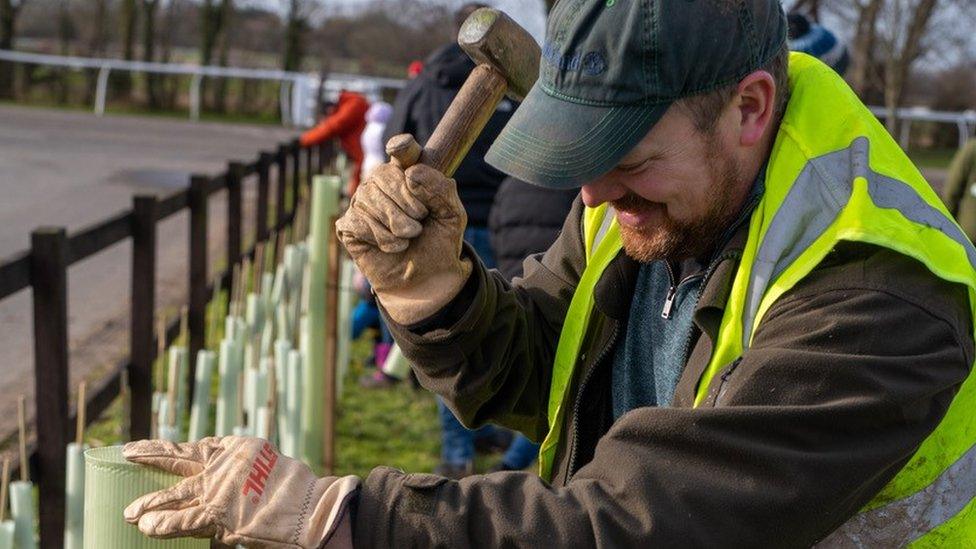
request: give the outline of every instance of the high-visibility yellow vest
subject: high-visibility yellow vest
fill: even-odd
[[[695,405],[702,403],[717,372],[743,355],[765,313],[782,296],[814,269],[839,241],[858,241],[885,247],[918,260],[941,279],[968,286],[972,313],[976,316],[976,250],[910,160],[836,73],[809,55],[792,53],[789,70],[791,97],[766,168],[765,192],[750,219],[748,239],[734,281],[710,361],[697,386]],[[971,373],[950,405],[945,417],[896,476],[856,515],[824,541],[871,547],[911,546],[976,546],[976,373]],[[567,389],[580,355],[594,303],[594,286],[622,248],[616,219],[605,206],[585,210],[583,222],[587,264],[571,302],[556,352],[548,411],[550,431],[540,450],[540,475],[550,480],[567,398]]]

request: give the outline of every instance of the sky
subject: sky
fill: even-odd
[[[478,0],[505,12],[521,25],[541,43],[544,37],[545,29],[545,13],[543,0]],[[370,0],[328,0],[328,4],[350,8],[366,5]],[[443,0],[442,3],[455,5],[460,3],[459,0]]]

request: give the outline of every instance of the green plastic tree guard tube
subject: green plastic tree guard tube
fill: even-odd
[[[283,411],[282,415],[285,420],[285,426],[282,432],[282,452],[291,457],[299,457],[301,450],[301,404],[302,392],[301,388],[302,376],[302,353],[292,349],[288,354],[286,378],[285,384],[287,388],[283,407],[279,406]]]
[[[263,328],[264,316],[265,318],[260,296],[251,292],[246,299],[246,319],[249,329],[249,338],[252,338],[260,334]]]
[[[218,360],[219,386],[216,413],[216,436],[227,436],[232,434],[236,421],[238,402],[239,375],[242,360],[240,347],[235,340],[229,338],[223,340],[220,345],[220,351]]]
[[[282,263],[277,266],[275,273],[271,296],[272,307],[276,308],[284,301],[288,290],[287,285],[287,278],[284,264]]]
[[[270,409],[266,406],[262,406],[257,409],[255,418],[254,436],[268,440],[270,440]]]
[[[276,429],[278,436],[280,445],[285,437],[287,416],[285,412],[286,408],[288,356],[291,350],[291,341],[279,339],[275,344],[274,355],[274,369],[276,396]]]
[[[152,468],[128,462],[123,458],[121,445],[91,449],[85,452],[86,470],[84,523],[85,549],[203,549],[211,547],[209,540],[189,538],[166,540],[156,540],[143,536],[136,527],[125,522],[123,515],[124,508],[137,498],[148,493],[171,487],[180,481],[180,477]]]
[[[157,435],[159,439],[167,440],[173,442],[181,442],[180,431],[177,426],[168,424],[169,414],[171,405],[169,400],[165,398],[161,401],[158,422],[158,433]]]
[[[65,533],[64,542],[65,549],[82,549],[83,541],[85,469],[84,451],[88,449],[87,445],[80,445],[76,443],[67,444],[66,467]]]
[[[15,529],[15,522],[8,520],[0,522],[0,549],[14,549]]]
[[[176,377],[169,377],[168,379],[177,379],[176,392],[176,416],[175,427],[179,433],[182,420],[187,410],[188,386],[188,382],[186,376],[189,369],[189,353],[186,347],[182,346],[172,346],[169,350],[169,365],[170,371],[175,369]]]
[[[352,327],[351,316],[355,301],[355,292],[353,288],[355,271],[355,267],[352,261],[344,260],[341,263],[341,273],[339,293],[338,358],[337,362],[339,370],[337,378],[341,380],[344,379],[349,367],[352,342]],[[342,387],[343,383],[338,383],[338,389]]]
[[[276,309],[276,318],[278,339],[286,339],[290,340],[292,336],[292,328],[289,314],[288,303],[287,301],[279,304]]]
[[[325,346],[326,340],[326,303],[329,244],[330,235],[334,233],[334,219],[338,213],[338,202],[341,179],[335,176],[320,176],[313,179],[309,241],[308,351],[303,369],[302,398],[302,459],[315,470],[322,470],[323,464],[325,417],[325,399],[322,394],[325,390],[326,368]]]
[[[200,350],[197,356],[197,361],[194,384],[195,388],[193,400],[191,407],[188,441],[196,441],[208,436],[208,431],[210,420],[210,392],[213,373],[216,360],[216,352],[205,350]]]
[[[236,339],[236,335],[235,331],[237,327],[237,323],[235,317],[231,315],[225,316],[225,322],[224,337],[231,339]]]
[[[382,368],[385,374],[400,380],[404,380],[408,377],[410,370],[410,365],[404,356],[398,345],[394,344]]]
[[[35,515],[32,496],[33,484],[28,481],[18,481],[9,483],[9,490],[11,513],[15,526],[15,542],[17,549],[33,549],[36,545],[34,534],[34,519]]]

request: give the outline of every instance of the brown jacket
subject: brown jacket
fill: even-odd
[[[706,404],[692,409],[696,383],[708,361],[745,240],[746,223],[719,253],[707,273],[697,309],[689,356],[671,407],[637,408],[612,422],[610,379],[612,349],[623,338],[638,265],[621,253],[597,284],[594,321],[570,390],[570,404],[550,486],[533,473],[513,472],[471,477],[460,481],[378,467],[365,481],[356,515],[355,544],[370,547],[676,547],[751,547],[810,546],[854,514],[893,477],[940,420],[972,364],[974,349],[966,289],[940,280],[914,260],[877,247],[850,243],[836,248],[819,267],[773,305],[759,325],[752,347],[714,379]],[[421,331],[390,325],[424,386],[442,395],[465,425],[474,426],[490,421],[510,426],[539,441],[546,435],[549,382],[555,348],[570,299],[585,265],[578,199],[558,241],[543,255],[526,260],[524,278],[509,285],[497,274],[477,267],[463,294],[449,307],[450,329]]]

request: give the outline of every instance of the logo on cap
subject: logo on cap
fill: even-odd
[[[588,53],[583,57],[582,64],[582,72],[588,76],[598,76],[607,70],[607,63],[605,58],[601,53],[593,51]]]

